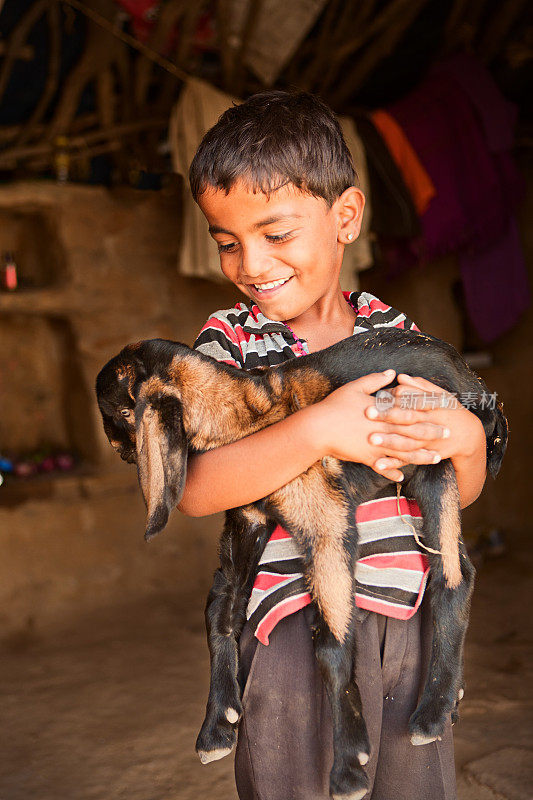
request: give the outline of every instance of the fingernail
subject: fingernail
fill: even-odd
[[[449,428],[444,428],[442,434],[442,438],[449,438],[451,433]]]
[[[383,374],[389,376],[395,374],[395,370],[391,369],[386,369]]]
[[[404,480],[404,476],[402,472],[401,475],[397,480],[399,482],[400,482]]]
[[[373,444],[378,445],[382,444],[383,442],[383,437],[377,434],[373,435],[372,434],[371,440]]]
[[[376,419],[378,417],[379,413],[376,407],[372,406],[370,406],[367,410],[367,416],[372,419]]]
[[[439,463],[441,460],[441,456],[437,453],[435,453],[432,463],[435,464]]]
[[[377,464],[378,469],[386,469],[387,465],[386,461],[378,461]]]

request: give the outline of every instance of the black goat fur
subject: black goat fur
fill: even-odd
[[[487,468],[494,478],[499,470],[507,442],[507,424],[500,404],[490,407],[487,388],[450,344],[418,332],[384,328],[354,335],[326,349],[273,367],[245,371],[217,362],[181,344],[156,338],[127,346],[100,371],[97,380],[97,395],[107,437],[123,459],[137,464],[139,480],[148,510],[147,540],[162,530],[184,490],[188,453],[205,451],[242,438],[278,421],[298,409],[317,402],[342,385],[365,375],[387,369],[422,377],[453,394],[470,393],[471,409],[483,423],[487,442]],[[326,457],[282,488],[254,504],[228,511],[220,545],[221,563],[207,602],[206,618],[211,661],[211,683],[206,715],[196,746],[204,763],[229,753],[235,744],[238,720],[242,712],[238,682],[238,642],[246,617],[246,608],[260,557],[276,523],[293,535],[302,551],[305,573],[316,611],[314,647],[332,707],[334,762],[330,777],[331,797],[355,800],[366,794],[367,780],[363,769],[370,752],[358,688],[354,680],[354,572],[358,549],[355,513],[359,504],[373,499],[390,482],[364,465]],[[454,470],[449,459],[438,464],[404,468],[403,494],[415,499],[422,511],[424,543],[441,554],[428,553],[431,577],[428,585],[434,622],[431,659],[421,699],[408,724],[413,744],[423,744],[440,737],[449,714],[454,714],[462,688],[463,647],[475,574],[461,538],[459,498]]]

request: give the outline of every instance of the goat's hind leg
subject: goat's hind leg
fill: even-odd
[[[315,653],[327,691],[332,711],[334,763],[330,775],[330,792],[334,800],[359,800],[367,793],[368,781],[362,766],[369,761],[370,747],[367,731],[362,712],[361,697],[353,676],[354,638],[354,615],[350,628],[343,642],[339,642],[321,617],[314,631],[314,643]]]
[[[440,464],[417,471],[406,490],[418,501],[424,521],[424,544],[442,553],[442,555],[428,553],[430,568],[429,591],[433,621],[433,633],[428,673],[420,701],[409,722],[412,744],[422,745],[441,737],[450,713],[454,722],[457,715],[457,706],[463,692],[463,648],[469,617],[470,601],[473,589],[475,570],[469,559],[461,537],[459,496],[453,466],[449,460]]]
[[[258,561],[272,530],[273,525],[256,524],[239,509],[228,513],[220,545],[221,567],[216,571],[213,584],[208,597],[205,614],[211,664],[210,687],[205,718],[196,742],[196,750],[203,764],[223,758],[231,752],[236,743],[237,727],[242,711],[238,678],[239,660],[238,643],[246,618],[246,608]]]

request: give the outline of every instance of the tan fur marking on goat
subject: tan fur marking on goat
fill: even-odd
[[[291,531],[302,546],[311,548],[313,555],[311,570],[308,576],[309,588],[334,636],[341,642],[345,639],[351,616],[353,582],[345,549],[343,545],[343,537],[347,524],[347,511],[341,495],[327,480],[323,469],[318,465],[313,465],[309,470],[273,494],[270,498],[290,524]]]
[[[235,441],[283,419],[294,410],[293,392],[297,391],[299,401],[302,407],[323,398],[329,390],[329,382],[313,370],[302,369],[289,380],[278,374],[265,374],[265,385],[245,373],[234,376],[225,372],[215,361],[211,363],[199,358],[197,354],[192,353],[174,357],[169,368],[169,380],[181,394],[183,406],[183,423],[191,445],[197,449],[206,450]],[[276,387],[280,387],[280,394],[276,394],[275,402],[269,395],[268,381],[272,387],[272,378]]]
[[[244,517],[253,525],[261,525],[265,524],[266,520],[266,515],[254,506],[252,505],[241,507],[241,512]]]
[[[272,403],[265,387],[253,383],[245,388],[245,396],[247,405],[259,414],[264,414],[270,410]]]
[[[164,486],[164,470],[160,444],[163,438],[157,413],[148,405],[141,420],[137,445],[137,461],[141,486],[149,518],[163,498]]]
[[[141,385],[139,389],[139,398],[144,399],[148,398],[153,394],[168,393],[175,394],[176,390],[169,382],[163,381],[159,376],[149,376]]]
[[[442,504],[440,538],[440,547],[442,555],[443,573],[448,587],[454,589],[461,583],[462,577],[460,562],[459,547],[460,527],[459,496],[457,488],[450,482],[446,486],[442,499]]]
[[[186,356],[175,356],[169,367],[169,375],[172,381],[179,386],[183,403],[183,420],[185,429],[193,446],[198,449],[209,449],[239,438],[243,435],[235,425],[233,431],[221,411],[233,393],[235,402],[242,401],[237,395],[237,383],[217,367],[216,362],[209,364],[191,354]],[[215,421],[220,429],[215,431],[214,426]]]
[[[272,389],[275,395],[281,395],[283,388],[283,383],[280,374],[275,370],[271,370],[268,377],[269,382]]]
[[[335,477],[339,477],[342,473],[342,466],[341,462],[337,459],[331,456],[325,456],[322,460],[322,465],[326,471],[327,474]]]
[[[291,377],[290,386],[288,388],[291,392],[295,392],[297,396],[299,405],[302,408],[315,403],[323,399],[331,390],[331,386],[330,382],[325,376],[313,369],[309,368],[303,368]]]
[[[207,450],[242,438],[287,415],[278,410],[277,417],[271,419],[268,413],[272,407],[267,390],[244,373],[235,378],[221,369],[214,360],[212,364],[191,354],[174,358],[169,369],[170,379],[178,385],[182,394],[184,426],[191,445],[196,449]]]
[[[127,379],[128,383],[128,393],[131,399],[135,402],[135,398],[133,394],[133,387],[135,382],[136,376],[135,370],[131,364],[127,363],[120,366],[116,371],[117,379],[121,382]]]

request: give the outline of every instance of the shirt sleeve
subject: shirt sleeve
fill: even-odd
[[[244,359],[237,335],[234,329],[228,321],[215,313],[209,317],[200,332],[192,348],[216,360],[242,369],[244,365]]]
[[[361,292],[357,297],[357,316],[366,317],[373,327],[397,327],[401,329],[417,331],[420,330],[414,322],[407,315],[387,304],[368,292]]]

